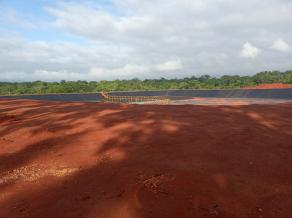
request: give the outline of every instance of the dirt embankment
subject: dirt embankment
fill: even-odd
[[[272,84],[262,84],[258,86],[252,87],[247,87],[241,89],[272,89],[287,88],[292,88],[292,84],[275,83],[274,83]]]

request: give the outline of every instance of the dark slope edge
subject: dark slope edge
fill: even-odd
[[[247,99],[251,98],[264,99],[283,99],[292,100],[292,88],[287,88],[285,89],[247,89],[225,90],[177,90],[155,91],[147,91],[125,92],[112,92],[107,94],[113,95],[126,96],[163,96],[183,97],[214,98],[240,98]],[[20,95],[0,96],[0,98],[23,99],[33,100],[56,101],[101,101],[103,98],[100,93],[75,93],[71,94],[44,94],[24,95]]]

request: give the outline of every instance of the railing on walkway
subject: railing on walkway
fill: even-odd
[[[124,96],[110,95],[103,92],[101,92],[101,93],[105,100],[105,102],[114,103],[124,103],[141,104],[169,104],[170,100],[165,96]]]

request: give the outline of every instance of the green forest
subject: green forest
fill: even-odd
[[[281,83],[286,84],[292,84],[292,70],[284,72],[274,71],[267,71],[258,73],[252,76],[243,76],[235,75],[233,76],[225,75],[220,78],[212,77],[208,75],[203,75],[199,77],[192,76],[181,79],[167,79],[163,78],[157,79],[149,79],[141,80],[137,78],[134,78],[130,80],[119,80],[107,81],[103,80],[98,82],[94,81],[88,81],[84,80],[72,81],[61,80],[60,82],[45,82],[41,81],[25,82],[0,82],[0,95],[36,94],[45,93],[73,93],[96,92],[105,91],[103,92],[124,91],[155,90],[201,89],[237,89],[247,87],[251,87],[263,84]]]

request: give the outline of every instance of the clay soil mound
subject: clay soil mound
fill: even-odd
[[[190,218],[199,217],[250,218],[292,218],[292,212],[292,104],[231,106],[132,105],[97,103],[69,102],[50,102],[0,99],[0,106],[3,112],[0,116],[0,217],[81,218],[116,218],[120,217],[133,218]]]
[[[287,88],[292,88],[292,84],[285,84],[279,83],[275,83],[273,84],[262,84],[258,86],[252,87],[246,87],[241,89],[272,89]]]

